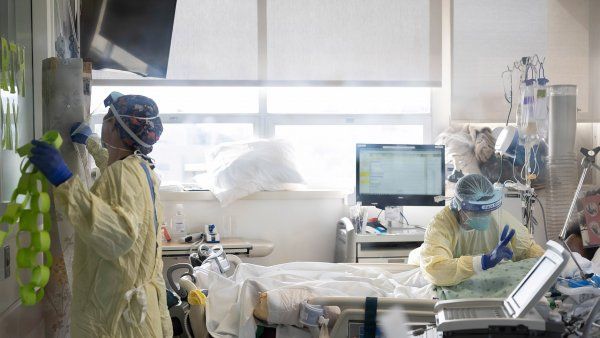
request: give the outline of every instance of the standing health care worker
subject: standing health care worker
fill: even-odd
[[[103,103],[110,108],[103,121],[101,143],[86,124],[75,124],[71,131],[72,142],[86,144],[102,174],[89,190],[78,177],[73,176],[58,151],[45,143],[34,140],[31,161],[56,188],[54,192],[56,206],[75,228],[75,246],[73,268],[73,301],[71,311],[71,333],[73,337],[172,337],[172,327],[166,304],[166,290],[162,274],[161,251],[158,230],[162,215],[158,199],[159,180],[152,170],[152,162],[146,155],[152,151],[152,145],[158,141],[163,129],[155,102],[147,97],[136,95],[124,95],[114,92]]]
[[[410,253],[408,263],[419,265],[426,278],[435,285],[444,286],[455,285],[482,271],[492,268],[505,259],[515,261],[542,256],[544,251],[533,239],[526,228],[508,213],[499,213],[502,202],[502,191],[495,189],[487,178],[478,174],[463,176],[456,184],[455,195],[450,205],[437,214],[426,230],[424,242],[421,246]]]

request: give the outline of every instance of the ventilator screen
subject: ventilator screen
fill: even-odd
[[[557,265],[550,258],[543,256],[540,261],[534,269],[535,269],[528,277],[524,283],[520,284],[520,288],[514,291],[512,298],[519,307],[524,307],[530,303],[538,290],[544,286],[548,281],[548,280],[555,270]]]

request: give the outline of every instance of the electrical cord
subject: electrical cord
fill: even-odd
[[[410,225],[408,221],[403,212],[400,212],[401,215],[406,222],[407,225]]]
[[[545,210],[541,201],[536,196],[535,199],[539,204],[542,212],[542,217],[543,219],[545,236],[546,240],[548,240],[547,225],[546,219]]]
[[[410,225],[407,219],[402,211],[400,211],[400,214],[405,221],[407,225]],[[381,214],[384,210],[385,209],[381,209],[379,213],[378,214],[377,218],[379,221],[379,218]]]

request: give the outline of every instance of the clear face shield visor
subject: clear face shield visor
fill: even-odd
[[[487,230],[494,221],[501,219],[502,191],[496,188],[491,195],[481,197],[478,201],[471,201],[461,200],[460,197],[455,196],[454,205],[459,212],[461,226],[466,230],[476,230],[483,231]]]

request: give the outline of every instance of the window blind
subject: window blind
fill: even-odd
[[[184,81],[235,82],[239,85],[344,85],[441,86],[441,0],[254,0],[178,0],[167,72],[167,80]],[[134,75],[95,71],[95,78],[139,78]]]

